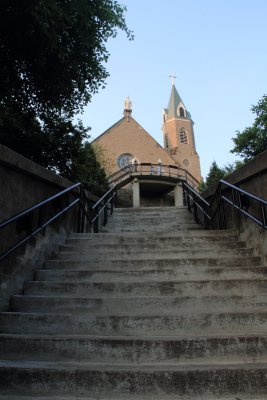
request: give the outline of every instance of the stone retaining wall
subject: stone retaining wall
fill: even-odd
[[[4,146],[0,144],[0,187],[1,191],[0,204],[0,222],[27,208],[39,202],[71,185],[71,182],[55,174]],[[76,230],[77,220],[77,207],[76,207],[64,217],[54,223],[53,227],[49,227],[40,233],[25,246],[19,249],[5,260],[0,263],[0,310],[6,310],[8,307],[10,295],[22,291],[24,279],[31,279],[32,271],[38,267],[63,243],[68,232]],[[0,248],[1,252],[7,249],[16,240],[25,235],[25,232],[19,232],[15,223],[13,223],[0,231]]]
[[[263,199],[267,200],[267,149],[266,151],[257,156],[254,160],[252,160],[226,177],[224,180],[245,190]],[[253,247],[255,255],[261,255],[263,258],[263,262],[267,263],[267,231],[257,225],[246,217],[242,215],[236,210],[229,206],[225,206],[227,227],[239,230],[241,240],[245,240],[249,246]],[[203,195],[209,202],[216,190],[217,185],[216,184],[203,193]],[[251,210],[255,210],[256,206],[256,202],[251,202],[248,206]],[[259,209],[255,211],[259,214]]]

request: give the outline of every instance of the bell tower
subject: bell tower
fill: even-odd
[[[193,122],[190,115],[176,89],[174,82],[174,77],[172,77],[172,87],[169,101],[168,108],[163,110],[163,127],[162,127],[164,143],[164,148],[172,157],[180,167],[185,169],[190,172],[199,182],[201,178],[200,163],[199,157],[196,151],[195,141],[193,127]]]

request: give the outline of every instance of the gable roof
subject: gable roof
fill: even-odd
[[[122,118],[112,125],[106,130],[104,132],[94,139],[93,139],[91,143],[94,143],[95,141],[99,141],[98,140],[112,129],[121,123],[125,118],[126,117],[122,117]]]
[[[134,118],[123,117],[95,139],[93,140],[92,144],[97,144],[98,143],[105,148],[113,161],[113,168],[115,169],[116,160],[118,156],[124,153],[128,153],[132,154],[141,162],[146,162],[157,163],[158,159],[162,159],[162,162],[166,164],[177,165],[176,161],[171,156]]]

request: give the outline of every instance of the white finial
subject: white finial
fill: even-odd
[[[123,114],[126,118],[127,117],[128,122],[130,121],[132,110],[132,103],[129,98],[130,97],[126,97],[125,101],[124,102],[124,110]]]
[[[124,109],[127,110],[132,110],[132,103],[129,98],[130,97],[126,97],[125,101],[124,102]]]
[[[169,77],[171,80],[173,86],[175,83],[176,76],[172,75],[170,75]]]

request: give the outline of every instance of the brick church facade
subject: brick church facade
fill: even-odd
[[[201,177],[199,157],[196,151],[193,127],[193,122],[190,114],[186,108],[173,83],[168,107],[163,112],[163,127],[162,127],[164,143],[164,148],[132,117],[132,106],[128,97],[125,101],[123,117],[117,122],[92,142],[93,145],[101,147],[108,158],[109,169],[106,174],[111,174],[131,162],[132,158],[141,163],[149,163],[156,164],[160,160],[163,164],[172,165],[176,165],[187,170],[200,182]]]

